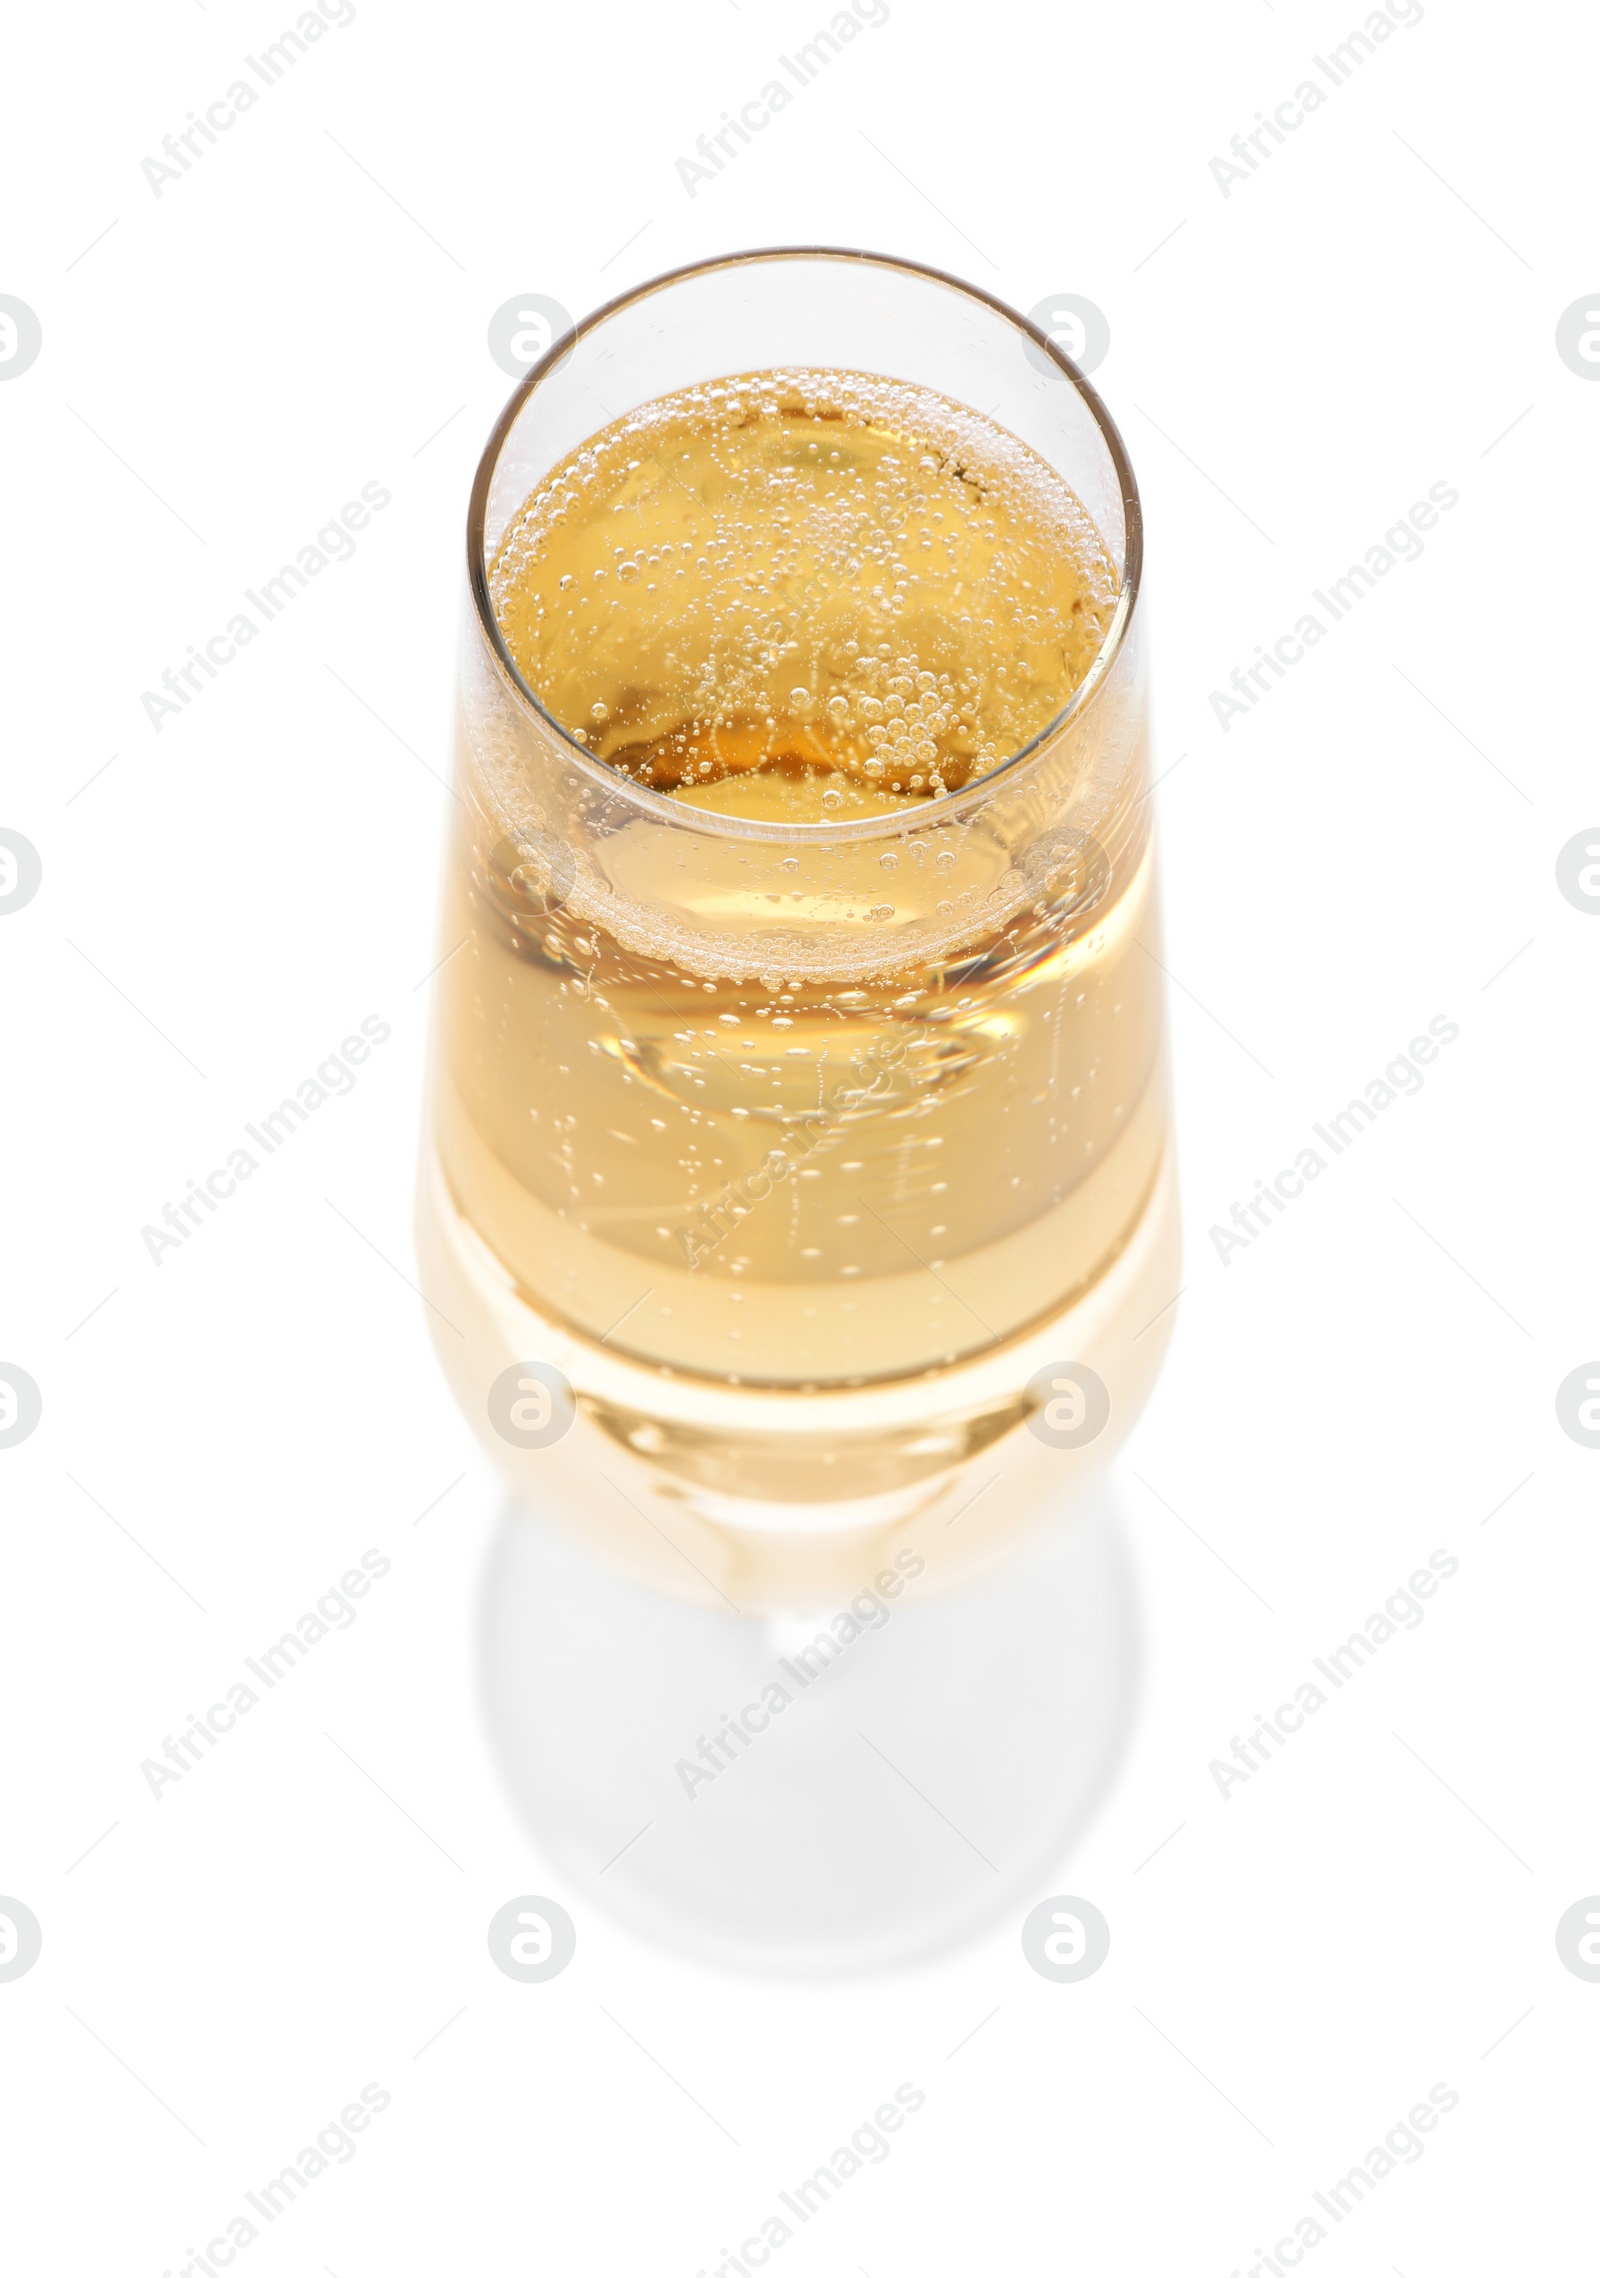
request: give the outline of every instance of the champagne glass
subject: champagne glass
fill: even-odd
[[[1140,614],[1141,514],[1125,447],[1094,389],[1037,327],[971,285],[904,261],[830,249],[776,249],[695,264],[621,296],[549,346],[490,436],[471,495],[450,850],[417,1224],[430,1327],[456,1396],[517,1496],[637,1587],[606,1592],[565,1550],[502,1549],[486,1644],[507,1764],[544,1832],[561,1822],[575,1872],[629,1832],[577,1808],[578,1795],[658,1813],[640,1751],[672,1701],[690,1740],[660,1778],[692,1806],[676,1833],[644,1839],[606,1889],[702,1924],[753,1857],[775,1862],[730,1943],[794,1956],[799,1936],[767,1836],[785,1814],[822,1884],[869,1891],[848,1952],[882,1955],[909,1907],[930,1937],[995,1893],[893,1841],[873,1869],[829,1813],[848,1718],[891,1714],[945,1734],[953,1792],[985,1810],[982,1735],[997,1702],[1055,1767],[1087,1749],[1071,1778],[1023,1778],[998,1835],[1017,1874],[1061,1836],[1059,1798],[1093,1791],[1120,1726],[1051,1672],[1040,1637],[1112,1640],[1094,1696],[1126,1698],[1128,1589],[1113,1553],[983,1575],[1043,1522],[1075,1509],[1105,1533],[1094,1482],[1146,1399],[1171,1328],[1180,1271]],[[825,1672],[836,1706],[758,1753],[744,1704],[807,1695]],[[581,1630],[571,1714],[522,1681]],[[968,1581],[969,1618],[921,1602]],[[827,517],[845,490],[880,520]],[[1079,603],[1053,598],[1076,561]]]

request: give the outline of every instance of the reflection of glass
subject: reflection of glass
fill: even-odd
[[[1138,498],[1119,438],[1090,388],[1009,311],[937,274],[853,254],[779,253],[712,263],[646,287],[591,320],[528,377],[491,440],[473,493],[457,773],[461,812],[447,890],[432,1122],[423,1167],[420,1245],[438,1345],[464,1406],[525,1493],[652,1580],[743,1611],[838,1600],[877,1575],[949,1578],[1101,1462],[1146,1395],[1170,1321],[1177,1248],[1140,654]],[[1007,617],[897,628],[884,671],[920,640],[951,666],[898,700],[844,651],[871,612],[870,568],[771,605],[772,718],[739,720],[703,745],[665,730],[645,663],[687,622],[666,574],[602,700],[575,713],[554,679],[533,696],[494,613],[507,605],[497,558],[529,495],[622,412],[736,373],[773,398],[801,370],[814,398],[878,373],[935,393],[983,441],[974,403],[1083,502],[1103,575],[1103,639],[1064,710],[1012,707],[1027,748],[982,743],[994,711],[956,701],[1019,637]],[[913,706],[920,740],[882,740]],[[918,499],[925,511],[944,463],[932,454]],[[617,563],[658,564],[626,543]]]

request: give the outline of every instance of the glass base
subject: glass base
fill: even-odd
[[[1136,1596],[1110,1490],[1103,1480],[996,1573],[960,1594],[880,1601],[868,1620],[782,1615],[760,1622],[702,1610],[617,1578],[535,1514],[508,1508],[485,1577],[481,1621],[487,1716],[503,1777],[530,1833],[573,1897],[616,1914],[642,1935],[716,1964],[788,1975],[836,1974],[916,1962],[1030,1906],[1045,1892],[1108,1782],[1129,1730],[1136,1685]]]

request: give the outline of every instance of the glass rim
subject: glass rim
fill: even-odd
[[[1036,759],[1046,745],[1087,712],[1106,684],[1127,639],[1139,595],[1143,562],[1143,509],[1127,448],[1107,407],[1084,373],[1035,322],[984,288],[932,265],[857,248],[819,245],[758,247],[709,257],[663,271],[600,305],[555,339],[514,389],[485,442],[469,497],[466,535],[469,583],[480,632],[512,699],[551,729],[582,776],[656,820],[717,837],[774,842],[840,843],[901,835],[911,828],[947,821],[984,804],[999,784]],[[1124,514],[1124,561],[1113,619],[1088,671],[1064,707],[1014,754],[957,790],[882,815],[803,823],[768,822],[686,805],[624,774],[586,749],[543,704],[525,681],[504,639],[489,594],[485,538],[490,487],[506,440],[533,391],[588,333],[623,309],[690,278],[751,264],[792,260],[836,260],[895,270],[944,286],[992,309],[1054,363],[1085,404],[1112,462]]]

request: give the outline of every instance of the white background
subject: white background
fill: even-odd
[[[0,286],[39,314],[43,353],[0,392],[3,822],[41,850],[43,889],[0,928],[7,1109],[0,1351],[42,1386],[41,1427],[3,1454],[0,1885],[43,1922],[40,1963],[0,1991],[0,2165],[15,2268],[159,2278],[374,2079],[391,2107],[240,2266],[348,2278],[472,2269],[694,2274],[906,2079],[926,2108],[778,2261],[784,2273],[1242,2271],[1439,2080],[1460,2106],[1314,2255],[1317,2270],[1435,2275],[1570,2266],[1590,2225],[1600,1990],[1561,1967],[1553,1925],[1600,1882],[1593,1762],[1597,1455],[1558,1428],[1555,1386],[1599,1350],[1592,1023],[1600,923],[1557,894],[1556,853],[1600,814],[1592,685],[1599,394],[1556,355],[1557,317],[1596,286],[1592,16],[1433,1],[1226,199],[1208,165],[1362,19],[1359,0],[1234,0],[1116,10],[893,4],[725,173],[690,199],[673,165],[827,19],[826,0],[684,0],[601,10],[359,4],[213,151],[155,198],[139,167],[293,18],[259,0],[166,0],[12,18]],[[1145,1635],[1140,1714],[1108,1799],[1052,1888],[1092,1896],[1113,1926],[1109,1963],[1077,1987],[1029,1971],[1013,1920],[934,1967],[804,1990],[685,1963],[584,1910],[574,1965],[535,1989],[495,1973],[483,1928],[515,1893],[560,1890],[496,1784],[477,1707],[478,1586],[501,1501],[438,1374],[405,1280],[466,498],[481,440],[511,384],[486,353],[491,313],[530,290],[580,312],[652,271],[726,248],[783,241],[864,244],[950,267],[1023,308],[1070,290],[1106,311],[1112,347],[1097,375],[1142,481],[1188,1266],[1175,1345],[1119,1471]],[[158,1269],[139,1231],[370,1012],[393,1026],[359,1082]],[[159,1803],[138,1766],[370,1546],[393,1568],[338,1634]],[[1223,1799],[1206,1767],[1438,1547],[1460,1573],[1269,1768]],[[158,736],[139,698],[370,480],[393,493],[359,544]],[[1269,1233],[1224,1266],[1206,1231],[1441,1012],[1461,1037]],[[1461,493],[1426,545],[1226,735],[1207,699],[1438,480]]]

